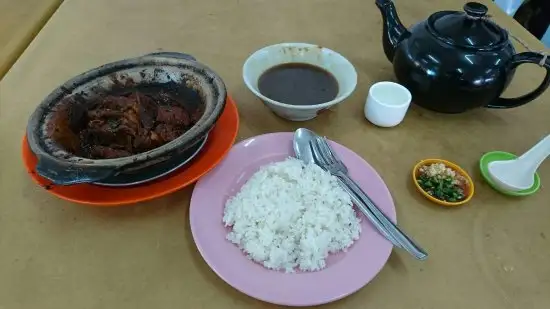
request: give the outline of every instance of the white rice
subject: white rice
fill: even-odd
[[[263,166],[246,182],[237,194],[226,202],[223,219],[226,226],[232,226],[232,231],[228,233],[227,239],[241,248],[253,260],[270,269],[293,272],[296,267],[303,271],[315,271],[326,267],[326,259],[329,254],[348,249],[358,237],[361,231],[359,218],[355,215],[349,195],[339,187],[336,178],[316,165],[304,165],[299,159],[289,158],[284,161],[274,163]]]

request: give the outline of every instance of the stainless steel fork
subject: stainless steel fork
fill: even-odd
[[[378,231],[382,235],[391,242],[394,246],[399,247],[403,247],[397,240],[378,219],[374,214],[368,207],[366,203],[361,199],[359,195],[354,192],[343,180],[337,177],[338,182],[341,187],[349,194],[352,201],[356,206],[367,218]],[[313,144],[310,140],[308,147],[311,149],[311,153],[316,164],[331,174],[331,171],[327,169],[327,163],[324,161],[320,152]]]
[[[332,150],[326,139],[318,136],[317,136],[310,141],[310,146],[315,157],[321,167],[329,172],[336,177],[365,203],[368,209],[382,225],[383,227],[391,237],[390,240],[396,240],[398,247],[402,247],[416,258],[420,260],[425,260],[428,256],[426,252],[419,246],[384,214],[380,210],[362,189],[349,177],[347,168],[343,162],[338,158]]]

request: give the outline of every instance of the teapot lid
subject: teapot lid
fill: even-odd
[[[464,12],[452,11],[444,11],[435,13],[428,18],[428,28],[433,35],[449,44],[466,48],[470,48],[482,50],[493,49],[508,41],[508,35],[506,31],[491,21],[487,20],[488,9],[484,4],[473,2],[469,2],[464,5]]]

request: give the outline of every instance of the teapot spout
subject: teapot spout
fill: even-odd
[[[393,62],[394,54],[397,47],[401,41],[410,35],[410,33],[407,29],[401,22],[398,17],[397,12],[392,0],[376,0],[376,4],[380,11],[383,19],[383,48],[386,56],[390,62]]]

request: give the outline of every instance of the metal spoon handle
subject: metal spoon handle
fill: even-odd
[[[359,209],[369,220],[377,230],[395,246],[401,248],[403,247],[397,240],[378,219],[366,205],[364,201],[352,190],[346,185],[342,179],[338,178],[337,179],[341,187],[349,194],[352,201]]]
[[[397,226],[383,213],[378,208],[366,194],[347,174],[341,172],[336,175],[344,183],[344,187],[348,187],[363,201],[364,201],[367,207],[384,227],[398,243],[402,245],[401,247],[411,254],[416,258],[420,260],[424,260],[427,258],[428,254]]]

